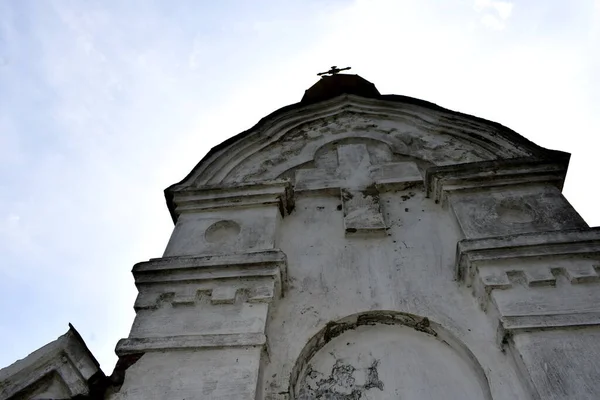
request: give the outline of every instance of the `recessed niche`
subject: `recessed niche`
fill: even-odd
[[[499,219],[506,224],[519,224],[530,223],[535,220],[535,212],[530,205],[522,201],[515,199],[504,199],[497,205],[496,210]]]
[[[392,312],[373,312],[352,316],[329,324],[309,341],[302,351],[291,375],[290,390],[294,400],[332,399],[366,399],[379,400],[398,399],[407,400],[430,399],[459,400],[491,400],[491,394],[485,373],[471,352],[461,342],[439,325],[425,318]]]
[[[480,400],[489,399],[487,388],[483,387],[471,363],[462,359],[458,353],[448,345],[432,336],[404,326],[374,325],[358,327],[345,333],[326,345],[312,357],[303,372],[296,396],[296,400],[329,399],[415,399]]]
[[[205,240],[209,243],[224,243],[233,242],[238,236],[241,230],[240,225],[234,221],[228,220],[223,220],[217,222],[213,224],[206,230],[205,235]]]

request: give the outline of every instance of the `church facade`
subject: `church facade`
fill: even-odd
[[[569,161],[568,153],[541,148],[504,126],[409,97],[380,94],[374,85],[357,75],[335,74],[324,77],[307,91],[300,102],[275,111],[252,128],[213,148],[182,181],[164,190],[175,228],[162,257],[135,264],[133,273],[139,293],[135,304],[136,316],[129,335],[115,345],[119,360],[112,375],[106,377],[73,327],[63,337],[0,371],[0,399],[90,399],[357,400],[361,399],[534,400],[600,399],[600,229],[589,227],[561,193]]]

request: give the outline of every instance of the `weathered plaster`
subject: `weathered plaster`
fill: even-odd
[[[403,316],[393,313],[373,312],[357,316],[355,322],[338,322],[340,332],[336,337],[327,338],[335,328],[325,327],[322,347],[317,349],[306,362],[299,374],[298,381],[293,383],[295,398],[305,400],[322,398],[339,399],[386,399],[390,398],[413,399],[433,398],[482,400],[491,398],[485,373],[472,357],[466,356],[464,348],[455,349],[456,340],[450,339],[443,328],[424,319],[407,315]],[[413,326],[402,325],[405,321]]]
[[[441,109],[405,103],[363,98],[351,95],[342,95],[330,100],[277,113],[263,120],[237,140],[225,148],[212,151],[209,158],[202,161],[185,180],[169,190],[176,190],[193,184],[199,186],[229,182],[274,179],[290,169],[314,160],[318,149],[334,141],[355,138],[385,143],[396,153],[423,159],[436,165],[445,165],[505,158],[526,157],[541,153],[545,151],[512,131],[487,121],[478,120]]]
[[[600,367],[598,361],[598,355],[600,351],[600,331],[598,327],[589,328],[532,332],[525,334],[516,334],[511,340],[512,351],[515,358],[521,367],[522,375],[529,378],[528,382],[531,386],[534,399],[553,400],[596,400],[600,391]]]
[[[194,350],[184,350],[148,353],[144,355],[133,365],[127,370],[125,382],[118,392],[108,398],[112,400],[135,399],[155,400],[176,399],[255,400],[261,350],[260,346],[234,348],[229,347]]]
[[[164,253],[164,257],[175,256],[185,256],[205,254],[211,255],[236,253],[244,251],[252,251],[277,248],[277,229],[280,217],[280,213],[277,207],[273,206],[266,207],[238,208],[223,210],[183,214],[178,220],[170,240]],[[222,225],[226,224],[228,228]]]
[[[492,188],[484,191],[474,192],[456,192],[451,195],[449,203],[460,224],[465,236],[469,238],[490,237],[532,232],[539,232],[581,228],[586,228],[587,224],[572,207],[556,187],[547,185],[534,184],[527,185]]]
[[[570,155],[541,148],[501,125],[401,96],[376,94],[368,98],[344,94],[319,102],[290,105],[261,120],[256,126],[210,151],[185,179],[164,191],[175,226],[163,257],[134,265],[133,273],[139,293],[135,303],[136,317],[129,335],[115,346],[120,358],[105,398],[109,400],[144,399],[235,399],[292,400],[321,398],[338,399],[430,399],[556,400],[597,398],[600,350],[597,344],[600,321],[600,230],[589,228],[561,194]],[[3,398],[62,397],[89,392],[89,368],[70,357],[62,364],[62,347],[53,344],[0,372]]]
[[[57,339],[9,366],[0,370],[0,399],[4,400],[51,399],[66,399],[78,396],[87,396],[95,393],[95,384],[102,385],[105,378],[96,360],[89,351],[80,336],[71,325],[69,331]]]
[[[181,369],[179,357],[201,363],[200,382],[184,379],[178,387],[168,387],[161,395],[202,393],[204,383],[220,377],[224,387],[205,395],[220,399],[234,389],[236,380],[226,372],[239,367],[231,355],[253,348],[252,357],[244,360],[245,384],[238,396],[268,400],[389,398],[518,399],[544,398],[539,387],[538,354],[523,344],[539,329],[555,329],[568,335],[573,327],[598,325],[600,313],[596,309],[597,255],[593,247],[561,243],[560,233],[575,229],[584,232],[578,243],[591,234],[588,227],[561,194],[569,156],[539,148],[501,126],[416,104],[387,103],[377,99],[342,96],[325,102],[292,109],[273,115],[228,145],[211,152],[184,181],[167,189],[167,198],[176,226],[163,258],[133,268],[140,293],[136,302],[137,315],[129,337],[117,345],[118,355],[143,354],[133,375],[127,373],[121,394],[143,392],[135,376],[143,371],[151,375],[162,364],[161,374],[174,375]],[[356,315],[372,319],[369,324],[356,324],[352,329],[340,328]],[[150,398],[160,391],[149,388]],[[544,239],[556,244],[544,247]]]
[[[403,191],[382,193],[381,199],[389,236],[374,238],[345,238],[343,232],[343,217],[337,207],[339,200],[334,197],[297,196],[295,211],[283,221],[281,239],[282,249],[288,256],[289,289],[274,311],[267,327],[270,360],[264,368],[266,399],[285,399],[291,384],[289,379],[305,344],[329,323],[360,312],[388,310],[418,315],[436,322],[449,332],[476,356],[487,376],[494,399],[527,399],[510,358],[496,345],[497,324],[482,311],[468,289],[454,281],[454,269],[456,242],[461,239],[460,229],[451,214],[426,197],[422,187]],[[300,229],[311,231],[310,235],[296,235]]]

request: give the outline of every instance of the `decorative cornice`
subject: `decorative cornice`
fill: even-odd
[[[503,329],[504,335],[511,333],[517,333],[521,331],[525,331],[554,328],[555,327],[574,327],[596,326],[600,325],[600,310],[593,312],[554,313],[535,315],[509,316],[501,317],[501,325]],[[501,332],[501,337],[503,336]]]
[[[232,304],[238,301],[253,303],[270,302],[283,296],[287,285],[287,267],[285,254],[279,250],[266,250],[235,254],[192,257],[170,257],[152,260],[136,264],[133,269],[133,273],[136,285],[140,291],[134,306],[136,310],[156,308],[166,302],[176,306],[199,304]]]
[[[595,254],[600,255],[600,228],[587,228],[582,229],[544,232],[540,232],[490,238],[462,240],[458,242],[455,269],[457,278],[469,284],[475,272],[473,268],[476,264],[481,265],[487,262],[520,258],[551,256],[580,255],[590,255]],[[576,274],[576,270],[571,273]]]
[[[225,347],[235,347],[264,346],[266,342],[266,336],[262,333],[238,333],[234,334],[218,334],[196,335],[187,335],[163,337],[143,338],[132,338],[122,339],[117,343],[115,351],[118,356],[140,353],[188,349],[220,348]]]
[[[156,309],[169,302],[172,306],[192,306],[198,304],[208,304],[213,305],[228,304],[232,304],[244,302],[251,303],[269,303],[281,296],[281,291],[280,286],[275,280],[268,277],[269,281],[260,283],[252,282],[247,282],[245,287],[228,286],[226,284],[208,289],[200,289],[189,286],[178,285],[178,287],[169,289],[162,293],[144,291],[139,294],[133,307],[137,311],[144,309]]]
[[[454,112],[425,101],[399,96],[382,96],[381,100],[345,94],[329,100],[309,105],[300,104],[283,108],[264,118],[252,128],[224,142],[209,152],[186,179],[170,188],[182,187],[186,181],[193,180],[216,167],[215,162],[225,156],[229,159],[242,159],[255,152],[268,143],[278,140],[292,129],[306,123],[346,111],[361,112],[380,117],[384,116],[393,117],[397,116],[417,118],[424,125],[445,130],[451,135],[479,143],[485,148],[505,151],[508,155],[512,149],[514,158],[518,154],[547,154],[555,152],[541,148],[509,129],[499,124],[469,115]],[[439,117],[435,121],[421,115],[422,111],[427,111]],[[204,177],[202,181],[210,182],[212,174]],[[227,172],[220,169],[214,169],[222,174]],[[492,137],[502,142],[497,144]]]
[[[233,207],[250,207],[276,205],[279,209],[283,217],[293,210],[294,203],[293,194],[289,180],[273,180],[254,183],[230,185],[215,185],[199,187],[192,187],[174,191],[172,200],[175,207],[173,216],[175,222],[180,214],[196,212],[216,210]]]
[[[286,255],[280,250],[276,249],[223,255],[210,255],[194,257],[185,256],[160,258],[138,263],[132,269],[136,284],[195,281],[229,278],[242,278],[268,276],[281,273],[283,282],[286,278]]]
[[[410,120],[427,129],[451,136],[458,140],[470,143],[486,154],[490,159],[499,158],[509,158],[530,156],[539,159],[562,157],[567,154],[541,148],[513,131],[499,124],[479,118],[445,109],[429,102],[404,96],[384,95],[376,99],[344,94],[332,99],[309,105],[299,103],[285,107],[262,119],[254,127],[227,140],[210,151],[182,181],[166,189],[165,194],[170,211],[174,215],[173,193],[179,189],[196,185],[218,184],[238,165],[280,139],[290,131],[304,124],[347,112],[359,113],[376,118]]]
[[[600,325],[600,290],[596,284],[600,282],[600,228],[583,229],[523,234],[501,237],[460,241],[457,246],[456,277],[472,288],[483,309],[490,312],[499,319],[499,341],[504,343],[507,335],[522,331]],[[558,278],[561,274],[566,278],[558,286]]]
[[[470,191],[492,187],[509,186],[537,183],[550,183],[561,188],[566,175],[569,158],[565,156],[561,159],[549,161],[529,158],[508,159],[504,160],[479,162],[445,166],[438,166],[427,169],[425,178],[427,195],[436,202],[444,203],[449,193],[460,191]]]

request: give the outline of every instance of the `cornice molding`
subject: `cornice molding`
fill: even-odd
[[[590,326],[600,326],[600,227],[574,230],[544,232],[471,240],[463,240],[458,243],[455,269],[457,279],[472,288],[474,296],[478,299],[483,309],[495,316],[499,322],[499,342],[504,343],[508,335],[523,331]],[[559,284],[560,275],[565,276]]]
[[[221,153],[207,159],[187,178],[175,187],[188,186],[193,182],[200,185],[220,182],[236,166],[252,155],[281,139],[292,130],[306,124],[345,113],[354,113],[371,116],[376,119],[389,119],[412,120],[418,125],[438,131],[443,131],[447,134],[480,147],[488,152],[490,156],[505,152],[504,157],[512,157],[536,154],[537,147],[531,143],[520,147],[516,146],[493,129],[481,122],[461,124],[462,118],[439,119],[439,115],[445,112],[430,110],[410,104],[404,104],[350,95],[343,95],[333,99],[287,113],[245,132],[244,138],[230,145]],[[433,115],[423,115],[424,111]]]
[[[170,302],[173,306],[190,305],[198,303],[207,303],[212,305],[225,304],[232,304],[240,301],[252,303],[268,303],[284,295],[287,285],[287,263],[285,254],[279,250],[265,250],[261,251],[222,255],[212,255],[193,257],[166,257],[136,264],[132,270],[139,293],[134,306],[135,310],[158,308],[163,302]]]
[[[460,164],[456,165],[431,167],[427,169],[425,178],[427,197],[431,198],[437,203],[445,204],[449,194],[464,191],[474,191],[494,187],[510,186],[537,183],[549,183],[562,189],[563,184],[567,173],[568,157],[562,159],[549,161],[529,158],[521,158]]]
[[[403,96],[386,95],[375,98],[368,98],[352,95],[344,94],[328,100],[308,105],[298,103],[281,109],[264,118],[252,128],[229,139],[211,150],[182,181],[167,188],[165,192],[169,208],[174,214],[173,193],[182,188],[220,183],[236,167],[253,155],[278,141],[290,131],[304,124],[346,112],[363,114],[378,119],[398,119],[399,121],[414,120],[418,125],[472,144],[488,154],[493,158],[531,157],[541,159],[564,157],[565,153],[545,149],[538,146],[511,130],[499,124],[479,118],[445,109],[432,103]]]
[[[294,207],[293,193],[289,180],[272,180],[266,181],[233,185],[214,185],[199,187],[191,187],[177,190],[172,193],[172,201],[175,208],[172,215],[175,223],[181,213],[189,213],[219,210],[229,208],[268,206],[274,205],[278,207],[282,216],[288,215]]]
[[[238,333],[234,334],[217,334],[195,335],[185,335],[164,337],[142,338],[132,338],[122,339],[117,343],[115,351],[119,357],[140,353],[190,349],[191,350],[212,348],[235,347],[251,347],[256,346],[260,347],[266,345],[266,336],[262,333]]]
[[[271,269],[281,268],[285,271],[286,259],[285,253],[278,249],[264,250],[234,254],[216,255],[168,257],[153,259],[135,264],[132,270],[136,284],[168,282],[195,281],[229,278],[249,277],[271,275]]]
[[[457,278],[466,282],[473,277],[475,272],[472,268],[477,264],[499,260],[506,260],[520,258],[550,256],[581,255],[600,255],[600,228],[588,228],[584,229],[529,233],[516,235],[479,239],[468,239],[459,241],[457,247],[457,253],[455,269]]]

